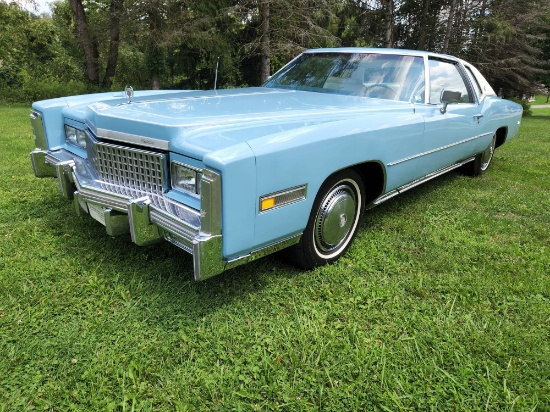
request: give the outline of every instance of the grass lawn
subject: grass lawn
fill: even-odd
[[[35,179],[28,156],[33,144],[27,106],[0,105],[0,411],[210,410],[437,411],[549,411],[550,399],[550,109],[533,109],[534,116],[524,120],[520,135],[498,149],[490,171],[479,179],[451,173],[370,210],[349,253],[336,264],[304,273],[285,263],[284,254],[270,256],[200,283],[192,281],[192,257],[167,243],[145,248],[134,246],[127,235],[111,239],[93,218],[75,216],[72,204],[60,197],[55,179]]]
[[[532,102],[529,103],[532,105],[537,105],[550,104],[550,100],[547,101],[548,96],[546,95],[536,95],[535,98],[536,99]]]

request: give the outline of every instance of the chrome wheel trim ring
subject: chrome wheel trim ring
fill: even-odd
[[[317,251],[324,258],[329,259],[337,255],[347,246],[357,225],[361,203],[359,196],[359,189],[354,181],[349,180],[340,182],[331,189],[324,198],[317,213],[314,224],[314,244]]]
[[[487,170],[491,162],[493,157],[496,144],[496,135],[493,135],[492,141],[491,142],[487,149],[482,153],[481,160],[481,171],[484,171],[483,172]]]

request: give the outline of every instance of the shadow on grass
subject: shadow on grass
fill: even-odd
[[[43,196],[39,209],[31,202],[21,202],[17,206],[21,221],[41,219],[33,225],[39,228],[45,238],[50,238],[54,249],[53,264],[66,267],[61,269],[71,273],[62,274],[59,278],[61,282],[64,276],[81,276],[80,283],[86,283],[91,274],[109,289],[128,291],[150,311],[157,313],[158,318],[168,318],[176,313],[185,314],[186,318],[197,320],[224,306],[247,300],[250,295],[255,295],[264,290],[267,284],[276,281],[273,277],[293,278],[305,273],[285,261],[286,255],[284,251],[243,265],[201,282],[194,281],[192,256],[167,242],[163,242],[147,247],[140,247],[131,242],[129,234],[113,237],[107,235],[103,226],[87,215],[77,217],[71,203],[60,197],[57,191],[49,190]],[[367,212],[359,231],[365,231],[386,215],[400,214],[459,177],[456,173],[449,173],[392,199]]]
[[[548,109],[532,109],[532,115],[528,117],[529,119],[537,122],[540,121],[546,121],[550,120],[550,108],[546,108]]]
[[[81,276],[83,282],[92,275],[113,290],[131,290],[133,296],[143,297],[144,304],[156,306],[156,297],[162,296],[161,302],[164,302],[153,310],[169,315],[176,308],[191,318],[200,318],[222,306],[230,304],[236,300],[241,300],[264,289],[267,276],[293,276],[301,272],[287,264],[277,254],[248,263],[201,282],[194,281],[192,256],[166,241],[146,247],[137,246],[132,242],[129,233],[112,238],[106,233],[104,227],[88,215],[76,216],[72,202],[65,201],[53,187],[42,193],[41,204],[37,205],[28,199],[14,200],[14,206],[17,211],[14,227],[28,224],[39,232],[39,239],[47,239],[48,248],[45,253],[52,264],[60,267],[60,272],[67,271],[56,278],[59,283],[66,276]],[[29,246],[28,253],[33,253]]]

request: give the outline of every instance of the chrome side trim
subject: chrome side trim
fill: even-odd
[[[130,232],[132,241],[140,246],[150,245],[159,242],[163,238],[160,233],[157,226],[150,223],[149,214],[149,207],[151,204],[151,200],[147,197],[143,197],[138,199],[131,199],[128,206],[128,214],[130,225]]]
[[[443,150],[477,139],[488,135],[492,135],[496,132],[492,131],[493,132],[484,133],[464,140],[447,145],[418,154],[396,161],[387,164],[388,168],[389,167],[411,160],[427,155]]]
[[[75,190],[74,183],[73,185],[74,179],[72,173],[72,169],[76,163],[72,160],[68,160],[66,161],[60,162],[55,165],[57,176],[59,189],[62,196],[69,200],[72,200]]]
[[[102,191],[95,188],[90,188],[81,186],[78,181],[75,181],[77,191],[83,199],[99,204],[106,205],[110,207],[115,210],[122,212],[127,212],[127,206],[129,198],[121,196],[118,196],[106,191]]]
[[[104,218],[105,222],[106,232],[109,236],[118,236],[124,234],[130,233],[130,229],[128,217],[125,213],[118,212],[109,208],[104,211]]]
[[[198,267],[195,265],[195,280],[204,280],[222,272],[240,266],[296,244],[300,241],[302,234],[301,233],[253,251],[246,255],[227,261],[220,260],[222,249],[222,240],[221,236],[209,238],[205,241],[194,243],[193,257],[200,255],[199,260],[195,259],[196,265],[198,261]],[[197,272],[201,273],[197,278]]]
[[[169,142],[164,140],[137,135],[114,131],[106,129],[98,128],[97,131],[97,135],[99,138],[103,138],[120,142],[135,144],[140,146],[144,146],[157,149],[165,150],[169,150]]]
[[[222,273],[225,269],[226,262],[222,258],[222,235],[212,236],[200,235],[194,238],[193,245],[194,277],[197,281],[207,279],[217,274]]]
[[[31,124],[33,132],[35,146],[37,149],[41,149],[46,150],[47,148],[47,141],[44,128],[42,117],[40,113],[33,110],[30,115]]]
[[[250,254],[236,258],[227,262],[225,270],[227,270],[266,256],[278,251],[299,243],[302,233],[290,237],[282,240],[251,252]]]
[[[192,240],[199,230],[199,227],[194,227],[189,223],[179,219],[158,209],[152,208],[149,215],[151,223],[154,223],[181,238],[186,239],[187,244],[190,249],[192,245]]]
[[[371,208],[380,204],[402,193],[419,185],[444,174],[461,166],[474,160],[476,157],[471,157],[462,161],[443,168],[433,172],[418,179],[408,183],[385,194],[376,199],[374,202],[372,202],[368,208]]]
[[[189,240],[176,236],[169,232],[165,232],[164,236],[165,240],[171,243],[177,247],[192,255],[193,255],[193,243],[188,241]]]
[[[212,236],[221,235],[222,220],[221,197],[221,176],[217,173],[211,170],[205,169],[202,176],[201,183],[201,216],[200,231],[202,235]]]
[[[301,185],[285,190],[268,194],[260,197],[259,202],[258,209],[259,213],[263,213],[280,208],[281,207],[295,203],[306,199],[307,189],[307,185]],[[262,210],[262,204],[263,200],[270,198],[274,198],[274,206],[271,207],[264,210]]]
[[[225,269],[225,262],[222,258],[223,254],[222,247],[222,214],[221,203],[222,199],[221,186],[221,176],[212,170],[204,169],[201,181],[201,209],[200,214],[201,218],[199,235],[195,237],[193,242],[194,272],[195,280],[203,280],[220,273]]]
[[[46,177],[56,177],[57,173],[55,167],[47,162],[46,159],[48,155],[48,152],[38,148],[33,150],[30,154],[31,161],[33,169],[35,176],[39,178]]]

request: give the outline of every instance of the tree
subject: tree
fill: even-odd
[[[384,12],[384,21],[385,25],[384,34],[384,47],[390,48],[393,47],[393,43],[394,11],[395,5],[394,0],[383,0],[382,5]]]
[[[124,0],[111,0],[109,8],[109,32],[110,36],[109,41],[109,47],[108,58],[104,77],[102,83],[102,89],[109,89],[112,84],[112,78],[115,76],[118,58],[119,50],[120,29],[122,14],[123,14]]]
[[[451,3],[448,17],[447,21],[447,25],[445,34],[444,43],[442,50],[443,53],[447,53],[449,48],[449,45],[453,27],[455,15],[456,15],[456,11],[458,0],[451,0]]]
[[[313,2],[306,0],[244,0],[238,1],[233,9],[241,18],[247,28],[257,32],[244,47],[248,55],[258,56],[260,60],[261,82],[264,82],[271,73],[271,66],[275,63],[278,67],[281,62],[287,61],[305,48],[333,46],[339,43],[337,38],[329,29],[334,10],[339,2],[335,0],[320,0]]]
[[[521,97],[531,93],[542,64],[541,57],[541,52],[533,40],[536,33],[540,33],[545,26],[544,17],[548,11],[550,5],[546,2],[535,0],[483,0],[478,6],[470,8],[469,13],[472,17],[469,21],[471,30],[463,34],[461,49],[458,54],[476,64],[494,87],[501,95],[511,97]]]
[[[65,47],[63,40],[63,29],[57,25],[57,21],[46,15],[38,16],[21,8],[15,3],[7,4],[0,0],[0,26],[2,30],[0,34],[0,99],[27,101],[57,97],[68,94],[83,93],[87,90],[82,82],[81,68]]]
[[[59,0],[53,4],[53,18],[25,12],[15,5],[0,0],[0,84],[14,89],[32,79],[48,79],[44,84],[71,84],[75,90],[80,90],[79,81],[86,80],[89,90],[120,88],[127,84],[145,88],[184,88],[203,89],[212,87],[219,61],[218,86],[254,85],[264,82],[272,72],[305,48],[344,46],[394,47],[427,50],[457,55],[477,65],[498,91],[507,96],[520,96],[529,92],[536,82],[549,83],[550,51],[549,42],[550,2],[542,0],[347,0],[276,0]]]
[[[75,33],[77,37],[81,42],[86,63],[86,71],[87,77],[90,83],[95,85],[99,85],[99,54],[97,41],[90,35],[85,11],[82,0],[69,0],[69,3],[73,12],[75,27]]]
[[[269,0],[262,0],[260,5],[261,23],[261,35],[260,39],[261,47],[261,82],[263,83],[268,80],[269,76],[271,75],[270,58],[270,42],[271,44],[270,35],[270,4]]]
[[[68,0],[73,13],[75,28],[75,33],[82,46],[86,64],[86,70],[87,78],[90,84],[105,89],[111,88],[112,78],[115,74],[118,57],[120,30],[121,18],[123,11],[124,0],[109,0],[108,13],[109,50],[107,62],[103,79],[100,79],[100,45],[97,36],[89,29],[89,25],[83,0]]]

